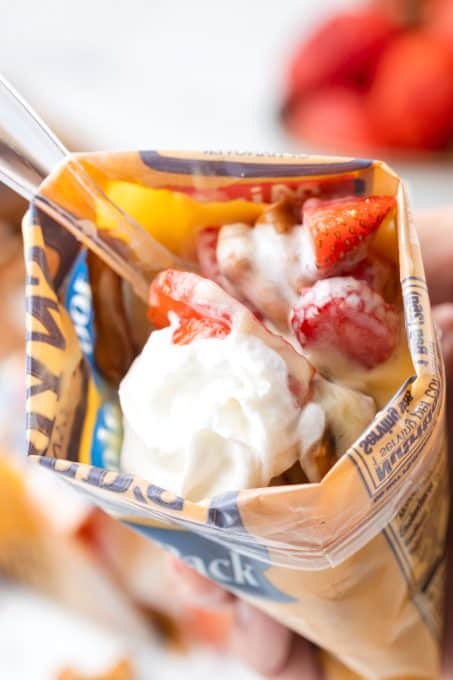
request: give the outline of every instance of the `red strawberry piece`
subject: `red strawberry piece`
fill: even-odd
[[[348,85],[359,86],[367,83],[371,77],[374,65],[385,48],[399,29],[398,25],[385,13],[376,8],[367,8],[362,10],[348,11],[336,15],[329,19],[314,32],[307,41],[302,42],[292,58],[288,68],[288,91],[290,99],[322,87],[332,85]]]
[[[400,323],[398,313],[394,305],[387,303],[364,282],[355,280],[351,277],[337,277],[316,282],[314,286],[303,291],[291,314],[291,323],[296,336],[302,347],[308,350],[320,350],[326,352],[338,351],[367,368],[372,368],[389,358],[397,343]]]
[[[390,262],[374,255],[365,259],[360,262],[352,269],[347,273],[357,280],[364,281],[373,290],[381,294],[386,299],[386,293],[394,294],[394,289],[396,284],[395,269]]]
[[[243,305],[232,297],[216,284],[193,273],[171,270],[166,270],[157,275],[150,287],[148,315],[151,321],[159,328],[167,327],[171,321],[168,314],[177,316],[178,324],[171,337],[174,344],[187,344],[200,338],[224,338],[229,334],[235,322],[244,333],[257,337],[283,357],[289,369],[288,387],[298,404],[302,405],[308,397],[311,383],[315,371],[305,358],[294,349],[285,339],[271,332]]]
[[[166,270],[158,275],[151,284],[149,298],[148,316],[153,324],[159,328],[168,326],[170,322],[169,313],[174,313],[178,318],[179,323],[173,334],[173,343],[178,344],[189,344],[194,338],[223,337],[229,334],[231,327],[231,317],[225,307],[210,304],[197,295],[197,291],[203,279],[195,274],[173,270]]]
[[[366,256],[366,247],[371,236],[377,230],[384,220],[395,208],[396,202],[393,197],[375,196],[368,197],[350,197],[325,201],[310,199],[305,202],[303,209],[303,224],[308,230],[313,245],[315,262],[318,272],[323,276],[328,276],[351,267]]]
[[[441,40],[425,31],[420,30],[410,32],[395,39],[384,54],[378,65],[374,82],[368,96],[368,107],[370,119],[383,144],[403,149],[442,149],[448,146],[453,136],[453,59],[451,51]]]
[[[330,86],[313,93],[307,98],[300,97],[294,104],[285,119],[286,125],[289,131],[294,137],[308,141],[313,145],[358,155],[369,153],[378,146],[366,109],[366,100],[363,94],[344,87]]]
[[[220,228],[218,227],[210,227],[200,230],[197,235],[196,248],[197,258],[202,275],[212,280],[217,281],[222,278],[218,263],[216,252]]]

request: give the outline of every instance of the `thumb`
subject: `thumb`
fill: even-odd
[[[432,313],[434,322],[439,332],[441,348],[445,363],[447,379],[453,380],[453,303],[450,302],[437,305],[438,306],[433,307]]]
[[[453,300],[453,246],[452,242],[453,224],[453,204],[437,210],[418,214],[415,220],[422,251],[425,269],[431,300],[434,305],[443,303]]]

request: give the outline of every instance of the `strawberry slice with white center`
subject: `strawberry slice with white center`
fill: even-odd
[[[396,347],[398,341],[400,326],[400,317],[395,306],[385,302],[381,295],[373,290],[363,281],[359,281],[351,277],[336,277],[316,282],[314,286],[303,290],[297,303],[291,312],[291,323],[296,336],[303,348],[307,350],[319,350],[325,352],[338,351],[367,368],[372,368],[388,359]]]
[[[316,269],[319,277],[331,276],[337,273],[346,271],[358,262],[366,257],[369,240],[381,225],[383,221],[393,213],[397,204],[393,197],[377,196],[368,197],[350,197],[325,201],[316,199],[310,199],[305,202],[303,209],[303,224],[311,238]]]

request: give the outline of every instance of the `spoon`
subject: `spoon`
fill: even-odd
[[[146,302],[148,296],[149,282],[153,273],[169,267],[187,268],[187,264],[178,258],[157,241],[132,218],[110,200],[77,159],[71,156],[59,139],[4,78],[0,76],[0,181],[29,201],[74,235],[80,242],[92,250],[116,272],[130,283],[136,294]],[[82,197],[89,203],[102,203],[102,209],[108,211],[110,223],[115,223],[115,234],[124,237],[124,241],[108,237],[104,230],[98,230],[94,222],[86,219],[79,219],[59,203],[55,198],[40,193],[40,186],[47,176],[57,168],[64,165],[76,187],[78,198]],[[132,257],[127,258],[127,250]]]

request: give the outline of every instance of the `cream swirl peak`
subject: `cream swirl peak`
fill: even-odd
[[[288,368],[282,357],[259,338],[233,330],[226,338],[202,338],[186,344],[176,344],[171,341],[174,326],[152,333],[144,349],[129,371],[120,388],[120,397],[126,425],[126,434],[122,462],[124,468],[192,500],[197,500],[230,489],[266,486],[272,478],[287,470],[298,459],[299,424],[301,409],[288,386]]]

